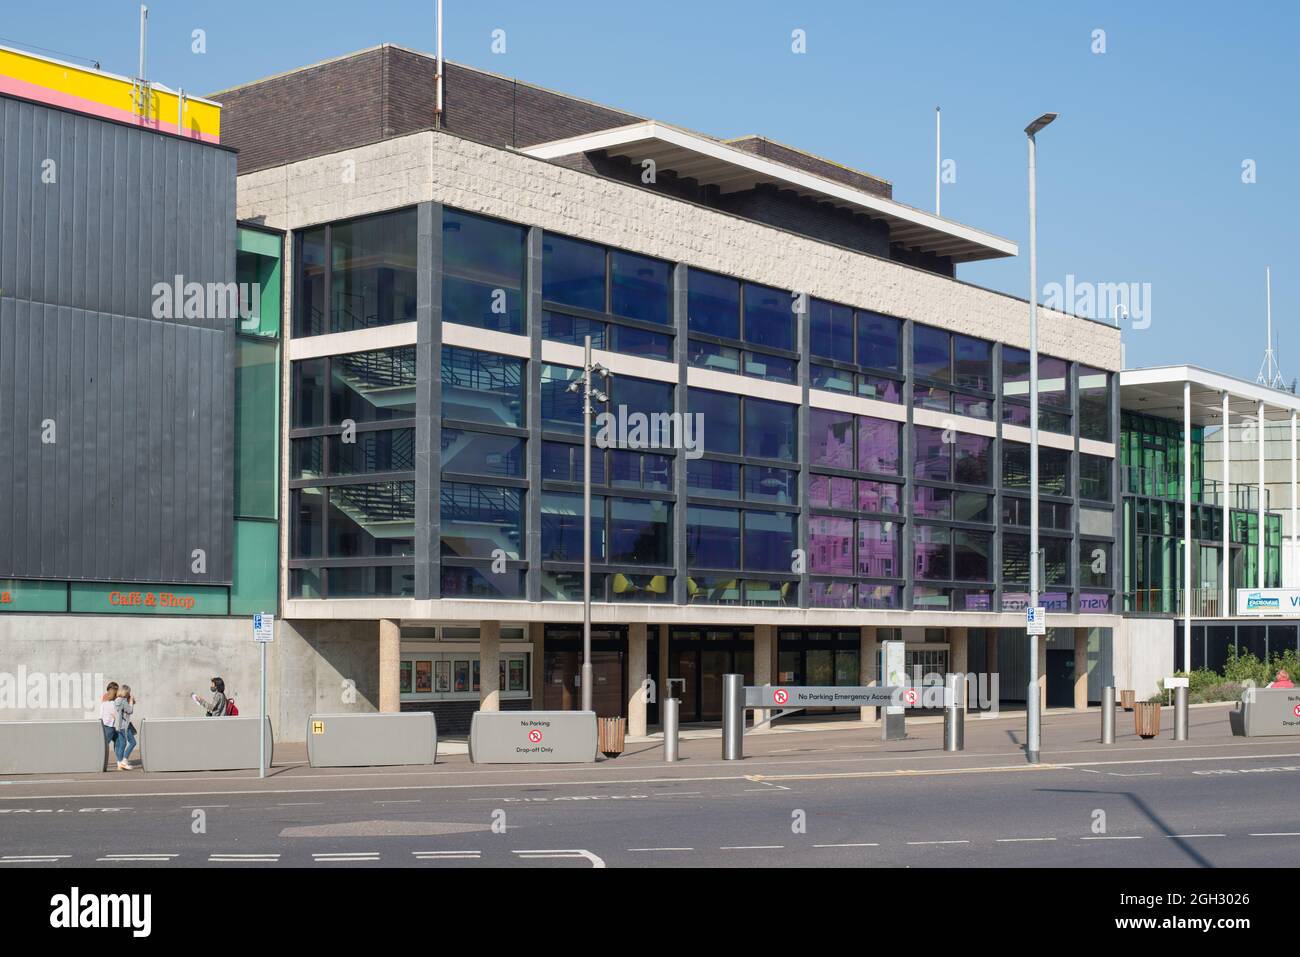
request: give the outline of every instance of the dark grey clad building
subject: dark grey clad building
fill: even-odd
[[[155,306],[155,284],[227,284],[235,278],[235,154],[226,148],[9,97],[0,97],[0,482],[0,579],[226,584],[232,581],[234,317],[219,317],[178,304]]]

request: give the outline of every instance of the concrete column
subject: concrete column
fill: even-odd
[[[648,675],[647,660],[647,624],[642,622],[628,624],[628,664],[627,668],[628,696],[628,716],[627,733],[631,736],[645,736],[647,726],[647,697],[643,679]]]
[[[535,710],[541,710],[543,706],[545,686],[544,655],[544,622],[530,622],[527,626],[527,634],[532,647],[531,658],[531,707]]]
[[[776,641],[774,625],[755,625],[754,630],[754,646],[753,650],[754,666],[754,686],[761,686],[775,682],[775,670],[774,661]],[[766,710],[754,710],[752,722],[756,725],[769,718],[770,712]]]
[[[1038,677],[1038,681],[1040,701],[1040,715],[1044,713],[1047,707],[1047,677],[1046,673],[1047,651],[1047,641],[1046,636],[1038,636],[1038,658],[1040,665],[1040,671]]]
[[[859,681],[862,686],[871,686],[879,683],[879,676],[877,672],[879,645],[876,626],[860,626],[859,660]],[[870,724],[878,724],[877,709],[873,707],[862,707],[860,711],[860,721]]]
[[[398,621],[390,619],[381,619],[379,623],[379,711],[384,712],[400,712],[400,626]]]
[[[998,673],[998,629],[990,629],[986,632],[985,643],[985,666],[991,682],[991,676]]]
[[[948,629],[950,649],[949,664],[949,671],[964,675],[968,670],[968,629],[964,627],[954,627]],[[964,710],[968,706],[967,683],[963,680],[960,693],[960,703]]]
[[[1074,628],[1074,708],[1079,711],[1086,710],[1088,705],[1088,669],[1087,665],[1089,629],[1085,628]]]
[[[500,647],[500,621],[482,621],[480,624],[479,651],[480,663],[480,710],[487,712],[499,712],[501,698],[499,673]]]

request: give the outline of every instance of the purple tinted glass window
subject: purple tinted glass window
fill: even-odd
[[[951,492],[947,489],[942,489],[925,486],[917,486],[914,491],[914,515],[918,518],[946,519],[951,517]]]
[[[987,592],[966,592],[964,596],[963,606],[965,611],[987,611],[991,610],[991,593]]]
[[[900,486],[892,483],[869,481],[859,481],[858,486],[858,509],[863,511],[899,513],[899,496]]]
[[[914,534],[914,559],[917,579],[946,580],[951,578],[951,531],[947,528],[920,525],[916,527]]]
[[[1003,411],[1003,420],[1005,423],[1028,427],[1030,423],[1030,411],[1028,407],[1011,404],[1004,404]]]
[[[991,484],[990,458],[992,441],[990,437],[961,433],[957,436],[956,449],[956,457],[954,469],[954,481],[969,484],[986,486]]]
[[[854,468],[854,418],[851,414],[813,408],[810,412],[810,445],[811,463],[846,469]]]
[[[883,522],[863,519],[858,521],[858,573],[863,576],[877,578],[899,577],[900,571],[898,565],[899,545],[898,524],[893,522]]]
[[[914,474],[916,479],[926,479],[944,481],[950,481],[951,443],[945,442],[943,430],[918,426],[914,428],[915,444]]]
[[[854,509],[854,483],[852,479],[833,477],[829,479],[830,499],[831,508],[846,509]]]
[[[1079,608],[1080,612],[1109,612],[1111,607],[1111,598],[1110,594],[1094,593],[1080,593]]]
[[[854,568],[853,545],[853,519],[813,515],[809,521],[809,538],[810,546],[809,563],[810,571],[817,574],[839,575],[848,576],[853,574]]]
[[[858,417],[858,466],[860,470],[892,474],[899,474],[899,458],[900,428],[899,423],[867,417]]]
[[[815,582],[810,582],[810,603],[814,607],[853,608],[854,588],[853,583],[841,582]]]
[[[858,584],[858,607],[863,608],[883,609],[896,608],[900,605],[900,587],[891,585],[878,585]]]
[[[901,392],[902,384],[897,380],[863,374],[858,377],[858,394],[893,403],[901,402]]]
[[[810,506],[827,506],[829,496],[829,477],[822,475],[812,474],[809,479],[809,492]]]

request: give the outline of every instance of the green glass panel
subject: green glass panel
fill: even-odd
[[[98,613],[144,615],[226,615],[228,611],[228,589],[216,586],[169,585],[157,586],[153,585],[73,582],[71,586],[71,611],[79,613]]]
[[[249,304],[250,318],[241,320],[238,331],[244,334],[271,337],[279,336],[282,303],[281,286],[282,237],[253,230],[239,229],[236,256],[237,281],[241,284],[241,294]]]
[[[277,518],[277,451],[279,376],[278,342],[237,338],[235,389],[236,434],[235,439],[235,515],[241,517]]]
[[[27,581],[12,579],[0,579],[0,613],[9,612],[66,612],[68,587],[67,582]]]
[[[243,520],[235,523],[233,587],[231,591],[230,610],[231,615],[249,615],[266,611],[274,611],[278,606],[278,525],[273,522]]]

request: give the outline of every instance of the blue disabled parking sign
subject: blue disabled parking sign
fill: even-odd
[[[1026,613],[1027,633],[1030,635],[1046,635],[1046,622],[1045,607],[1026,607]]]
[[[259,613],[253,615],[253,641],[260,643],[269,643],[273,641],[274,635],[274,615],[266,613]]]

